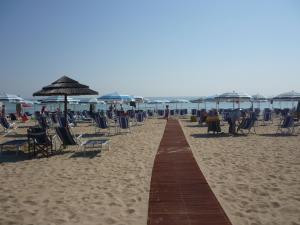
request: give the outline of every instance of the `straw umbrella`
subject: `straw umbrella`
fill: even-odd
[[[67,96],[86,95],[98,95],[98,92],[95,91],[90,89],[89,86],[84,85],[66,76],[62,77],[51,84],[42,88],[41,90],[34,93],[33,92],[33,96],[53,96],[60,95],[64,96],[64,115],[66,119],[67,117]]]

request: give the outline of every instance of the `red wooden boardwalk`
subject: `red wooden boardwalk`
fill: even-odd
[[[195,160],[178,121],[170,118],[166,126],[165,131],[156,156],[152,173],[149,202],[148,217],[148,225],[230,225],[231,223],[225,213],[209,186],[198,165]]]

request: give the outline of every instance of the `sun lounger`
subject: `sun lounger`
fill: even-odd
[[[280,121],[280,125],[279,123],[277,131],[276,133],[291,134],[295,133],[294,132],[294,117],[291,115],[287,115]]]
[[[78,149],[80,149],[84,151],[84,155],[87,148],[98,148],[101,152],[101,149],[105,146],[109,149],[110,140],[108,139],[88,139],[82,138],[82,135],[76,136],[78,137],[73,136],[68,127],[56,127],[55,129],[56,133],[60,139],[63,146],[67,146],[72,145],[78,146]]]
[[[237,134],[239,131],[244,134],[244,130],[248,130],[248,135],[252,129],[253,130],[255,134],[256,133],[254,123],[255,125],[255,118],[243,118],[237,129]]]

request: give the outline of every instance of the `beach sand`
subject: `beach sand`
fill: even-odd
[[[255,126],[257,134],[250,134],[247,136],[240,136],[234,137],[225,135],[207,135],[207,128],[197,125],[186,120],[182,120],[181,124],[183,128],[197,162],[211,187],[230,219],[234,225],[300,225],[300,136],[289,136],[275,135],[277,128],[278,120],[267,126]],[[221,129],[228,134],[228,126],[225,124]],[[295,129],[299,130],[300,126]]]
[[[144,125],[133,127],[131,133],[111,136],[111,147],[109,151],[105,150],[100,154],[89,154],[85,157],[69,152],[73,148],[67,148],[65,154],[44,158],[5,163],[0,163],[0,224],[55,224],[146,225],[151,174],[155,156],[165,127],[165,120],[159,119],[148,119]],[[272,125],[255,127],[257,134],[234,137],[226,135],[214,136],[207,136],[205,127],[200,126],[187,120],[181,120],[181,124],[196,159],[209,184],[229,217],[233,225],[300,225],[300,136],[275,136],[277,121]],[[86,124],[82,124],[75,129],[76,133],[86,132],[91,133],[95,130]],[[221,129],[227,134],[228,128],[226,124]]]
[[[147,216],[150,182],[154,160],[165,126],[165,120],[148,119],[143,126],[132,126],[131,133],[112,136],[110,150],[105,150],[96,155],[92,152],[85,157],[69,152],[72,148],[68,147],[65,154],[50,157],[0,164],[0,224],[96,224],[105,225],[114,224],[118,225],[147,224]],[[94,128],[81,123],[80,127],[75,128],[76,133],[94,132]],[[21,133],[27,130],[23,129]]]

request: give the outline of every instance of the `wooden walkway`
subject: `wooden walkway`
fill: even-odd
[[[198,165],[194,158],[188,143],[185,137],[178,120],[173,119],[169,119],[166,126],[165,131],[156,156],[152,173],[149,202],[148,217],[147,225],[232,225],[225,213],[209,186]]]

